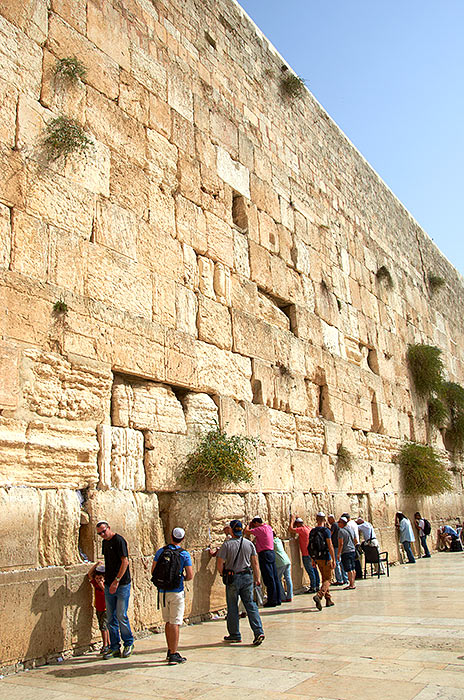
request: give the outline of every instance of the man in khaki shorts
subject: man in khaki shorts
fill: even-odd
[[[190,554],[180,546],[185,536],[185,532],[181,527],[177,527],[172,530],[170,543],[156,552],[152,566],[152,575],[159,561],[159,567],[169,574],[169,567],[174,565],[169,563],[181,559],[173,566],[178,566],[179,574],[177,585],[163,589],[159,588],[159,599],[165,624],[165,632],[168,649],[166,658],[170,665],[184,663],[187,659],[178,653],[179,634],[183,619],[185,603],[184,582],[193,579],[193,568]]]
[[[322,583],[320,588],[313,598],[318,610],[322,611],[322,600],[325,596],[326,603],[326,607],[330,607],[334,605],[330,593],[330,587],[332,572],[335,567],[335,557],[330,528],[325,527],[325,515],[322,511],[316,514],[317,525],[309,532],[308,547],[308,551],[310,555],[315,561],[321,575]]]

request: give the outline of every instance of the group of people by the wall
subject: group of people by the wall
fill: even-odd
[[[225,585],[227,609],[225,643],[241,643],[239,601],[241,601],[253,634],[253,645],[259,646],[265,639],[258,603],[267,609],[292,601],[293,589],[290,560],[282,541],[268,524],[257,515],[244,527],[240,520],[234,519],[224,527],[225,541],[218,549],[207,548],[211,557],[215,556],[217,569]],[[288,531],[298,541],[303,566],[309,577],[310,585],[306,592],[311,594],[318,610],[335,605],[330,592],[331,586],[343,586],[345,590],[356,590],[356,579],[362,578],[361,557],[368,547],[379,555],[379,544],[373,525],[360,517],[353,519],[346,511],[337,520],[333,514],[326,515],[322,511],[317,513],[315,526],[308,526],[299,515],[290,514]],[[121,535],[114,532],[105,520],[97,523],[97,534],[101,536],[104,561],[95,563],[87,574],[95,591],[95,608],[104,643],[100,652],[104,660],[121,656],[126,659],[133,651],[134,639],[127,613],[131,589],[131,581],[127,543]],[[162,611],[167,645],[166,661],[172,665],[185,662],[186,658],[179,653],[179,633],[184,614],[184,583],[194,576],[191,555],[181,547],[186,534],[182,528],[176,527],[171,531],[170,542],[155,553],[152,565],[152,581],[158,590],[158,604]],[[412,523],[401,511],[394,516],[399,539],[410,564],[416,561],[412,548],[415,538]],[[456,541],[460,543],[464,532],[445,525],[437,531],[437,548],[445,547],[455,551]],[[431,529],[429,521],[416,512],[414,522],[425,557],[431,557],[427,542]],[[385,573],[379,556],[374,556],[376,571],[378,575]],[[265,603],[260,582],[266,587]]]

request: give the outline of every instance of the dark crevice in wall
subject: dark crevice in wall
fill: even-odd
[[[238,193],[234,191],[232,199],[232,219],[234,224],[240,232],[245,233],[248,231],[248,220],[247,207],[246,202],[244,197]]]
[[[379,368],[378,355],[376,350],[369,347],[367,357],[367,363],[372,372],[379,376]]]

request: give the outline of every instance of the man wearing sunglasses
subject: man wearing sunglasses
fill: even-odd
[[[99,521],[96,526],[97,534],[103,538],[102,551],[105,561],[105,595],[110,641],[110,648],[103,658],[108,659],[121,656],[120,645],[121,636],[124,644],[122,657],[126,658],[130,656],[133,650],[134,640],[127,613],[131,587],[127,542],[121,535],[113,532],[106,521]]]

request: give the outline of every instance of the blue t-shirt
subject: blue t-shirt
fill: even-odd
[[[181,553],[181,557],[183,569],[187,566],[191,566],[192,564],[191,556],[189,552],[184,549]],[[182,574],[181,582],[178,587],[169,590],[169,592],[182,592],[184,589],[184,578]],[[154,557],[154,561],[158,561],[160,555],[164,548],[165,547],[161,547],[156,553]],[[181,547],[177,545],[169,544],[168,546],[173,549],[181,549]],[[160,592],[164,592],[161,588]]]
[[[445,525],[443,529],[445,533],[452,536],[457,537],[457,532],[451,527],[447,525]]]

